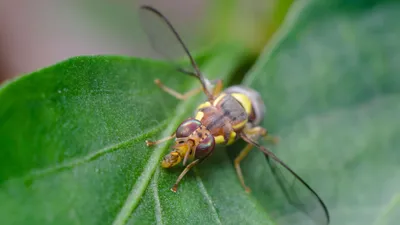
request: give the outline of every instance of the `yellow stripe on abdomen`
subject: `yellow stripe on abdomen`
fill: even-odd
[[[219,135],[214,137],[215,139],[215,143],[218,144],[225,144],[225,139],[223,135]],[[236,139],[236,132],[232,131],[230,134],[229,141],[228,139],[227,145],[229,145],[233,143]]]
[[[244,94],[240,93],[233,93],[231,94],[237,101],[241,102],[240,103],[244,108],[248,116],[249,115],[251,114],[252,106],[251,100]]]

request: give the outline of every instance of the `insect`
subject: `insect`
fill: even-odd
[[[194,59],[178,33],[169,21],[162,13],[150,6],[142,6],[140,11],[143,20],[154,19],[163,25],[172,35],[190,61],[193,71],[176,68],[181,72],[194,77],[200,82],[200,87],[182,94],[166,86],[159,80],[155,80],[156,85],[162,90],[179,99],[184,100],[202,92],[206,95],[207,100],[199,105],[195,111],[194,116],[183,121],[172,135],[156,141],[146,140],[147,146],[153,146],[174,139],[175,143],[170,152],[162,159],[161,166],[165,168],[170,168],[181,164],[185,167],[170,190],[177,192],[179,183],[189,170],[212,155],[216,145],[230,145],[240,138],[248,144],[234,160],[234,164],[239,182],[247,193],[251,189],[246,185],[240,165],[241,161],[245,158],[252,148],[256,147],[264,153],[278,183],[289,202],[319,224],[329,224],[329,214],[327,208],[322,200],[318,195],[305,181],[268,149],[257,142],[262,137],[268,137],[267,130],[260,126],[265,114],[265,105],[259,93],[251,88],[239,85],[229,87],[223,91],[222,80],[211,81],[204,77]],[[144,26],[153,47],[163,54],[166,58],[170,58],[166,49],[165,41],[166,37],[164,33],[160,33],[159,27],[155,28]],[[293,181],[289,182],[283,174],[289,174]],[[298,190],[303,190],[300,194]]]

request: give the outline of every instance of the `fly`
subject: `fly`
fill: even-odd
[[[180,100],[184,100],[201,92],[205,94],[207,100],[198,106],[193,116],[185,120],[179,125],[174,133],[167,137],[156,141],[146,140],[147,146],[153,146],[166,141],[174,139],[175,143],[170,151],[163,159],[160,165],[164,168],[170,168],[181,164],[185,167],[171,188],[173,192],[177,191],[180,182],[190,169],[211,156],[216,145],[230,145],[240,138],[248,144],[234,160],[234,164],[239,182],[247,193],[251,189],[246,185],[240,165],[241,161],[245,158],[254,146],[264,153],[275,177],[290,203],[319,224],[329,224],[329,214],[327,208],[322,200],[318,195],[305,181],[268,149],[257,142],[261,137],[267,137],[267,130],[260,126],[265,114],[265,105],[259,93],[251,88],[239,85],[229,87],[223,91],[223,85],[221,79],[213,83],[204,76],[178,33],[167,18],[159,11],[150,6],[141,6],[141,14],[143,21],[154,20],[163,25],[174,40],[181,48],[190,61],[193,71],[178,69],[179,71],[194,77],[200,82],[200,87],[182,94],[164,85],[160,80],[156,79],[155,84],[162,90]],[[171,59],[165,42],[166,34],[160,31],[158,27],[143,26],[154,49],[163,54],[167,59]],[[294,179],[294,183],[286,180],[282,173],[287,173]],[[302,192],[301,198],[297,192],[300,186]],[[308,199],[304,200],[304,193]],[[293,188],[298,185],[297,189]]]

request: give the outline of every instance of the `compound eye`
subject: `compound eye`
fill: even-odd
[[[189,136],[196,130],[201,126],[201,122],[195,119],[187,119],[180,124],[176,131],[176,137],[179,138],[187,137]]]
[[[196,148],[195,155],[196,158],[198,159],[203,158],[210,154],[214,149],[215,145],[215,142],[214,138],[211,134],[207,134],[209,135],[201,141],[200,142]]]

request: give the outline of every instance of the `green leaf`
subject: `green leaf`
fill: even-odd
[[[302,223],[295,210],[284,207],[278,196],[278,188],[272,184],[264,158],[259,151],[253,151],[243,163],[245,179],[253,191],[251,195],[245,194],[237,179],[231,160],[244,143],[238,143],[227,151],[219,147],[213,156],[186,176],[176,194],[169,190],[181,169],[165,170],[159,168],[159,161],[169,146],[147,148],[143,141],[169,135],[184,118],[190,115],[200,99],[195,98],[185,102],[180,102],[156,88],[152,80],[158,77],[169,86],[183,92],[199,85],[193,79],[178,74],[163,63],[146,60],[106,56],[102,57],[78,57],[22,77],[0,88],[0,200],[1,204],[0,217],[5,224],[264,224],[279,224],[280,219],[296,219],[293,225]],[[400,76],[400,45],[398,39],[400,28],[397,17],[400,11],[400,4],[396,2],[304,1],[295,2],[282,27],[246,78],[244,83],[258,90],[267,104],[268,114],[263,125],[273,134],[281,138],[279,145],[270,147],[279,157],[304,178],[324,199],[330,211],[333,224],[397,224],[399,212],[399,194],[400,122],[397,118],[400,112]],[[210,52],[201,66],[209,77],[226,79],[244,61],[245,53],[239,48],[227,47]]]
[[[263,125],[271,132],[281,137],[281,142],[274,150],[280,158],[301,175],[321,196],[325,201],[331,214],[332,224],[397,224],[400,213],[400,170],[399,166],[400,152],[400,75],[400,45],[397,38],[400,33],[400,23],[397,18],[400,12],[400,3],[388,1],[379,3],[371,2],[351,1],[299,1],[294,4],[286,22],[246,79],[244,83],[260,91],[267,105],[268,115]],[[264,199],[268,197],[266,182],[258,182],[263,175],[252,172],[256,167],[252,164],[263,163],[261,157],[254,156],[247,161],[246,177],[252,179],[254,193],[258,199]],[[269,197],[269,202],[264,204],[268,208],[279,207],[280,203]],[[284,211],[282,217],[289,217]]]
[[[212,191],[206,187],[206,176],[200,172],[188,176],[184,181],[178,194],[172,193],[170,189],[176,178],[179,170],[171,172],[159,169],[159,161],[168,147],[147,148],[144,141],[171,134],[182,119],[190,115],[196,105],[196,99],[185,102],[180,102],[158,89],[153,82],[154,78],[159,78],[168,85],[182,92],[199,85],[194,79],[177,73],[164,63],[145,60],[106,56],[104,57],[78,57],[25,76],[2,87],[0,92],[1,112],[0,142],[2,147],[0,154],[0,201],[2,205],[0,216],[6,224],[120,224],[187,223],[194,221],[209,223],[223,223],[234,220],[261,221],[269,220],[263,210],[253,198],[245,194],[237,182],[235,173],[228,160],[218,173],[226,171],[227,175],[222,186],[214,186]],[[204,63],[205,73],[219,74],[223,78],[234,71],[246,53],[234,46],[230,46],[223,50],[217,48],[213,53],[213,61]],[[235,217],[230,216],[235,208],[225,209],[227,204],[248,208],[250,217],[239,215]],[[215,199],[211,198],[220,189],[230,190]],[[220,175],[213,180],[221,180]],[[249,210],[258,206],[258,210]],[[231,199],[232,194],[237,198]],[[216,164],[215,169],[221,166]]]

